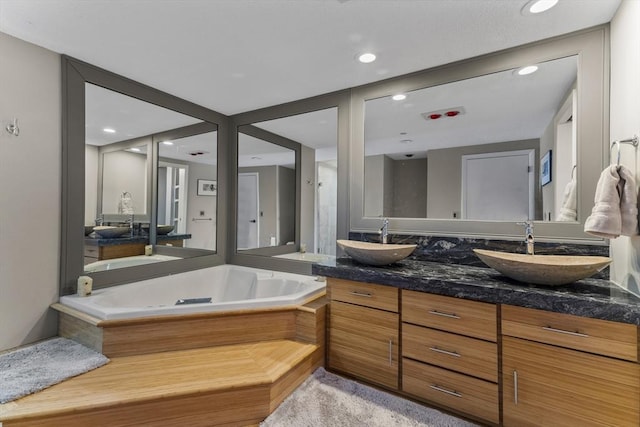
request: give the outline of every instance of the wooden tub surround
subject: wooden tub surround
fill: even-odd
[[[300,384],[317,368],[324,365],[325,298],[323,296],[298,307],[264,311],[181,316],[173,319],[163,318],[116,321],[102,321],[56,305],[60,313],[60,335],[71,338],[97,349],[102,348],[111,361],[107,365],[16,401],[0,406],[0,422],[3,427],[59,426],[240,426],[255,425],[265,418]]]

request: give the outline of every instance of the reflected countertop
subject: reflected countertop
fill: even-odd
[[[84,241],[85,245],[96,246],[108,246],[140,243],[145,244],[149,242],[149,235],[139,235],[131,237],[129,236],[123,236],[115,238],[102,238],[94,234],[85,237]],[[181,240],[190,239],[192,234],[168,234],[166,235],[157,235],[157,242],[163,242]]]
[[[556,286],[528,285],[510,279],[490,268],[475,267],[466,265],[419,261],[407,259],[389,266],[377,267],[361,264],[349,258],[338,258],[337,260],[312,265],[312,274],[328,277],[380,284],[405,289],[484,302],[505,304],[618,322],[640,325],[640,298],[607,280],[597,279],[584,279],[568,285]]]

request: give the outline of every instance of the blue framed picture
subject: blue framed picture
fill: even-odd
[[[549,150],[541,159],[540,171],[540,175],[541,185],[544,186],[552,181],[552,150]]]

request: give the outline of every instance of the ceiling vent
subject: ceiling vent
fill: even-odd
[[[459,116],[466,113],[464,107],[459,107],[454,107],[423,113],[421,114],[424,119],[428,121],[436,120],[446,118],[451,118]]]
[[[204,151],[193,151],[188,153],[192,156],[196,156],[208,154],[210,152]]]

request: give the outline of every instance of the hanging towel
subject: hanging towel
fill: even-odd
[[[636,235],[638,226],[637,215],[637,196],[635,186],[635,181],[631,172],[622,165],[611,165],[603,171],[597,185],[592,213],[585,222],[584,232],[600,237],[611,239],[616,238],[620,235]]]
[[[557,219],[559,221],[577,221],[577,212],[576,207],[577,203],[576,190],[576,181],[572,178],[565,188],[564,192],[564,196],[562,204],[559,215]]]
[[[618,171],[620,178],[620,182],[618,186],[622,186],[621,195],[620,197],[621,201],[620,209],[621,215],[621,235],[628,236],[634,236],[638,235],[638,195],[636,191],[636,186],[633,173],[628,169],[623,166],[618,166]]]

